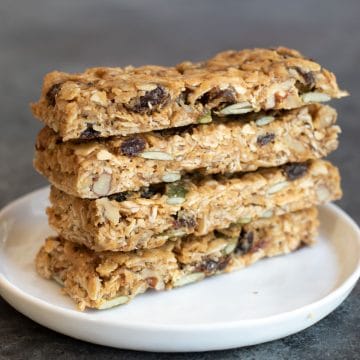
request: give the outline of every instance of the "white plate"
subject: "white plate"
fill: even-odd
[[[39,277],[34,270],[34,256],[46,236],[52,232],[48,228],[44,210],[47,204],[48,188],[44,188],[21,198],[7,206],[0,214],[0,294],[16,309],[40,324],[64,334],[90,342],[122,348],[152,351],[202,351],[232,348],[260,343],[280,338],[297,332],[317,322],[336,308],[348,295],[354,286],[360,274],[360,232],[353,220],[335,205],[328,205],[320,208],[321,223],[319,241],[313,248],[304,248],[287,256],[263,260],[248,268],[238,272],[210,278],[199,283],[167,292],[149,292],[137,298],[127,305],[108,310],[79,312],[68,297],[61,295],[58,285]]]

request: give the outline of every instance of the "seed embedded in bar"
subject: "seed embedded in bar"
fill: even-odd
[[[172,155],[165,152],[159,151],[145,151],[141,153],[140,152],[139,156],[145,159],[155,160],[168,161],[172,160],[174,159]]]
[[[304,103],[321,102],[326,102],[331,100],[331,97],[328,95],[324,93],[318,92],[307,92],[309,93],[304,93],[301,97]]]
[[[223,115],[224,116],[229,115],[244,114],[250,112],[254,110],[251,104],[251,103],[244,101],[246,102],[244,102],[233,104],[222,109],[218,112],[219,115]]]

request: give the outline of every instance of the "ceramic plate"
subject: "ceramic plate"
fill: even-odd
[[[39,278],[34,269],[34,257],[45,237],[51,233],[44,213],[49,189],[45,188],[34,192],[8,205],[0,214],[0,293],[14,308],[35,321],[49,328],[72,337],[99,344],[128,349],[154,351],[203,351],[232,348],[260,343],[284,337],[309,327],[334,310],[348,295],[354,286],[360,274],[360,232],[354,221],[334,204],[320,207],[320,232],[317,244],[310,248],[304,248],[289,255],[263,260],[244,270],[207,279],[199,283],[167,292],[149,292],[133,300],[130,304],[107,310],[79,312],[69,298],[61,294],[59,286],[53,282]]]

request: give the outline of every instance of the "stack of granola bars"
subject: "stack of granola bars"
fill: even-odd
[[[333,74],[295,51],[283,48],[223,52],[207,61],[198,63],[185,62],[173,67],[152,66],[117,68],[92,68],[81,74],[51,73],[45,77],[41,99],[32,107],[35,115],[46,124],[36,140],[35,168],[51,181],[50,206],[47,211],[50,225],[57,231],[58,236],[48,238],[38,254],[36,264],[39,275],[57,280],[82,311],[86,307],[102,309],[126,303],[134,297],[150,289],[163,290],[196,282],[209,276],[242,268],[262,258],[287,253],[314,242],[318,222],[316,206],[341,197],[339,172],[333,165],[321,159],[337,148],[340,129],[336,124],[336,111],[322,102],[345,96],[346,92],[339,90]]]

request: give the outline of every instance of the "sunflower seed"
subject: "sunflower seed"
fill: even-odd
[[[231,115],[242,114],[250,112],[254,110],[251,104],[250,103],[245,101],[246,102],[244,102],[233,104],[222,109],[218,112],[218,114],[223,115]]]
[[[140,152],[139,156],[146,159],[157,160],[162,160],[166,161],[173,160],[173,156],[172,155],[165,152],[159,151],[145,151],[141,153]]]
[[[127,296],[119,296],[121,297],[117,297],[103,303],[99,306],[99,309],[103,310],[104,309],[108,309],[113,307],[116,306],[124,304],[129,301],[129,297]]]
[[[178,279],[174,282],[174,287],[178,287],[186,285],[204,279],[205,275],[204,274],[200,272],[196,272],[196,273],[189,274],[182,277]]]
[[[307,92],[309,93],[304,93],[301,97],[303,101],[303,102],[307,103],[312,102],[325,102],[330,100],[331,98],[330,96],[324,93],[316,92]]]

